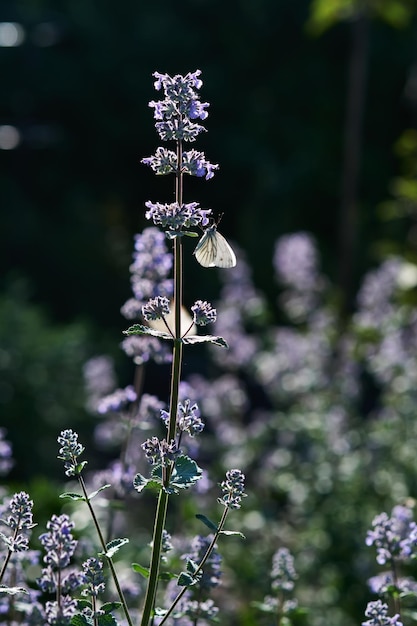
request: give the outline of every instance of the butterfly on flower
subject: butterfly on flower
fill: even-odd
[[[236,266],[236,257],[234,251],[224,237],[217,230],[217,222],[206,229],[195,249],[194,254],[198,263],[204,267],[208,267],[230,268]]]

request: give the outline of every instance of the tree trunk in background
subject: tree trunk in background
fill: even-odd
[[[368,61],[370,23],[368,17],[361,12],[352,23],[352,43],[349,66],[345,131],[344,157],[341,187],[340,228],[339,282],[341,293],[341,311],[342,317],[349,308],[351,303],[353,275],[354,275],[358,227],[358,188],[362,146],[362,128],[365,105],[367,71]]]

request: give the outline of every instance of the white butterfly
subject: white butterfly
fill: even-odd
[[[209,267],[230,268],[236,266],[236,257],[234,252],[229,244],[223,236],[217,230],[217,226],[214,224],[206,229],[202,237],[194,250],[194,254],[198,262],[204,267]]]

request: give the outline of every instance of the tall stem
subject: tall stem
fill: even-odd
[[[182,240],[179,236],[174,239],[174,290],[175,334],[173,345],[173,357],[171,379],[170,399],[169,422],[167,439],[169,443],[175,439],[182,360],[181,321],[182,295]],[[162,468],[163,487],[159,493],[153,533],[152,551],[148,582],[141,622],[141,626],[149,626],[156,596],[159,572],[163,531],[165,527],[169,496],[166,490],[168,486],[173,467],[172,463]],[[183,174],[181,170],[182,156],[182,143],[178,140],[177,147],[177,166],[175,192],[176,202],[180,207],[183,202]]]
[[[103,552],[106,553],[107,549],[106,543],[97,518],[89,497],[87,491],[83,477],[79,473],[78,480],[95,526]],[[130,616],[126,601],[117,576],[111,557],[106,557],[113,580],[127,620],[129,626],[134,626]]]

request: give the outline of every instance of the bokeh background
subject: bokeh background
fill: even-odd
[[[186,180],[185,199],[224,214],[220,230],[244,252],[251,267],[255,286],[270,300],[270,321],[279,320],[271,259],[278,236],[300,230],[312,233],[318,244],[323,271],[335,285],[333,295],[342,320],[354,309],[356,290],[366,272],[394,252],[415,261],[417,81],[417,9],[414,0],[192,0],[172,1],[48,0],[0,0],[0,317],[0,421],[13,445],[15,463],[9,479],[16,485],[29,484],[48,512],[56,503],[48,485],[63,478],[56,456],[56,433],[71,426],[90,441],[95,421],[86,413],[82,371],[86,359],[105,352],[114,356],[123,384],[130,382],[132,370],[117,346],[128,323],[120,316],[120,306],[130,297],[129,274],[134,235],[148,225],[144,217],[144,201],[171,201],[173,180],[155,177],[139,160],[152,154],[159,143],[148,102],[155,98],[152,72],[182,73],[202,69],[202,99],[211,103],[205,133],[196,147],[221,168],[212,181]],[[201,294],[201,270],[193,260],[186,268],[186,300],[214,297],[218,290],[217,273],[208,275],[205,294]],[[93,467],[103,463],[103,458],[91,452]],[[366,401],[372,404],[372,388]]]

